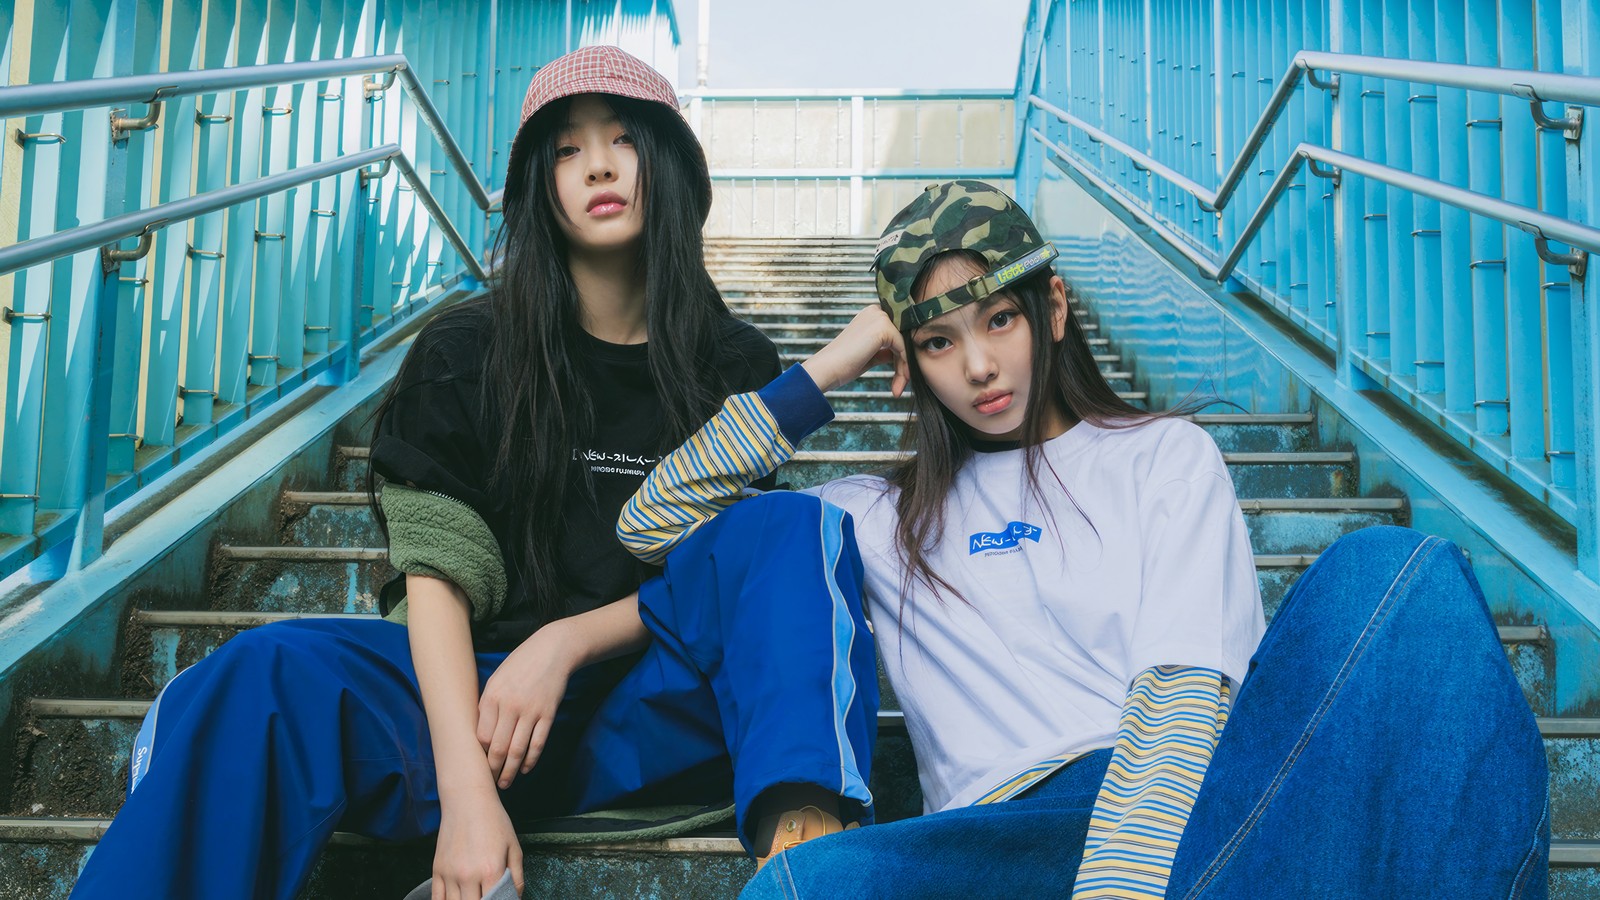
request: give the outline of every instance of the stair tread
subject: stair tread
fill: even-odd
[[[148,711],[153,701],[148,699],[121,699],[31,698],[28,706],[35,717],[56,718],[142,718]],[[1600,717],[1535,717],[1542,736],[1554,738],[1600,738]],[[906,729],[904,713],[899,710],[880,710],[878,717],[879,728],[902,734]]]
[[[612,842],[553,847],[544,843],[527,842],[546,852],[597,853],[714,854],[744,854],[738,838],[715,836],[691,836],[650,841]],[[107,818],[63,817],[32,817],[10,816],[0,818],[0,841],[61,841],[94,842],[103,835],[111,820]],[[336,845],[377,845],[385,842],[346,832],[336,832],[329,843]]]
[[[1305,452],[1285,451],[1281,452],[1227,452],[1222,454],[1225,462],[1239,464],[1333,464],[1346,465],[1355,463],[1356,454],[1347,452]],[[797,452],[791,457],[792,461],[872,462],[882,460],[897,461],[907,458],[912,454],[908,451],[889,450],[881,451],[802,451]]]
[[[310,619],[370,619],[379,617],[377,613],[318,613],[283,611],[157,610],[138,610],[132,616],[140,624],[155,627],[219,627],[234,628],[253,627],[274,622]],[[1498,625],[1497,630],[1501,643],[1541,643],[1551,639],[1548,631],[1543,625]],[[1306,568],[1317,558],[1310,554],[1258,554],[1254,556],[1256,568]]]

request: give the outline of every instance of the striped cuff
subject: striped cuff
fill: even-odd
[[[622,510],[617,527],[619,540],[636,558],[657,565],[699,526],[738,500],[748,485],[770,473],[793,455],[796,442],[832,418],[832,410],[804,369],[795,365],[760,391],[729,397],[720,411],[682,446],[662,459]]]
[[[1077,876],[1071,900],[1100,900],[1104,898],[1134,898],[1152,900],[1164,898],[1175,853],[1227,718],[1229,697],[1227,678],[1215,670],[1184,666],[1159,666],[1144,670],[1134,681],[1123,709],[1116,744],[1093,811],[1082,863]]]

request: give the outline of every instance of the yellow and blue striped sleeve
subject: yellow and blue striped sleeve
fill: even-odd
[[[1083,856],[1071,900],[1158,899],[1165,896],[1174,856],[1228,716],[1229,692],[1227,677],[1215,670],[1186,666],[1158,666],[1142,671],[1132,684],[1122,712],[1116,744],[1093,810]]]
[[[832,418],[832,408],[802,366],[795,365],[759,391],[728,397],[721,410],[683,445],[662,459],[623,508],[616,527],[620,542],[638,559],[657,565],[700,525],[739,500],[748,484],[769,474],[793,455],[797,443]]]

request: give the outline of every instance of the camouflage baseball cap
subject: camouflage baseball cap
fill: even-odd
[[[1028,215],[1005,193],[980,181],[962,180],[931,185],[891,221],[877,245],[874,266],[880,303],[900,331],[910,330],[959,307],[984,298],[1050,264],[1058,255],[1053,245],[1043,240]],[[940,253],[958,250],[976,251],[987,261],[988,273],[941,295],[914,302],[911,288],[927,262]]]

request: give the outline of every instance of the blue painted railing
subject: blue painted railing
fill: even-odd
[[[91,561],[101,552],[105,509],[127,499],[309,380],[337,383],[354,374],[364,344],[482,276],[494,195],[528,80],[540,64],[581,43],[610,41],[673,68],[676,40],[669,3],[633,0],[571,8],[468,0],[453,4],[351,0],[311,6],[286,0],[203,0],[168,4],[115,0],[107,4],[37,3],[24,27],[0,10],[0,40],[8,70],[25,72],[24,83],[0,89],[0,173],[0,304],[7,335],[0,348],[5,414],[0,429],[0,578],[43,555],[40,577]]]
[[[1501,5],[1452,0],[1299,4],[1276,0],[1197,3],[1180,0],[1044,0],[1031,10],[1017,81],[1018,191],[1029,200],[1045,164],[1058,165],[1088,184],[1192,263],[1198,274],[1255,294],[1275,308],[1287,324],[1326,348],[1345,385],[1389,392],[1422,414],[1424,420],[1492,465],[1577,530],[1579,568],[1600,579],[1600,506],[1596,497],[1600,316],[1585,313],[1582,290],[1599,299],[1586,254],[1600,251],[1600,142],[1590,121],[1600,103],[1600,59],[1582,53],[1600,39],[1600,9],[1586,3]]]

